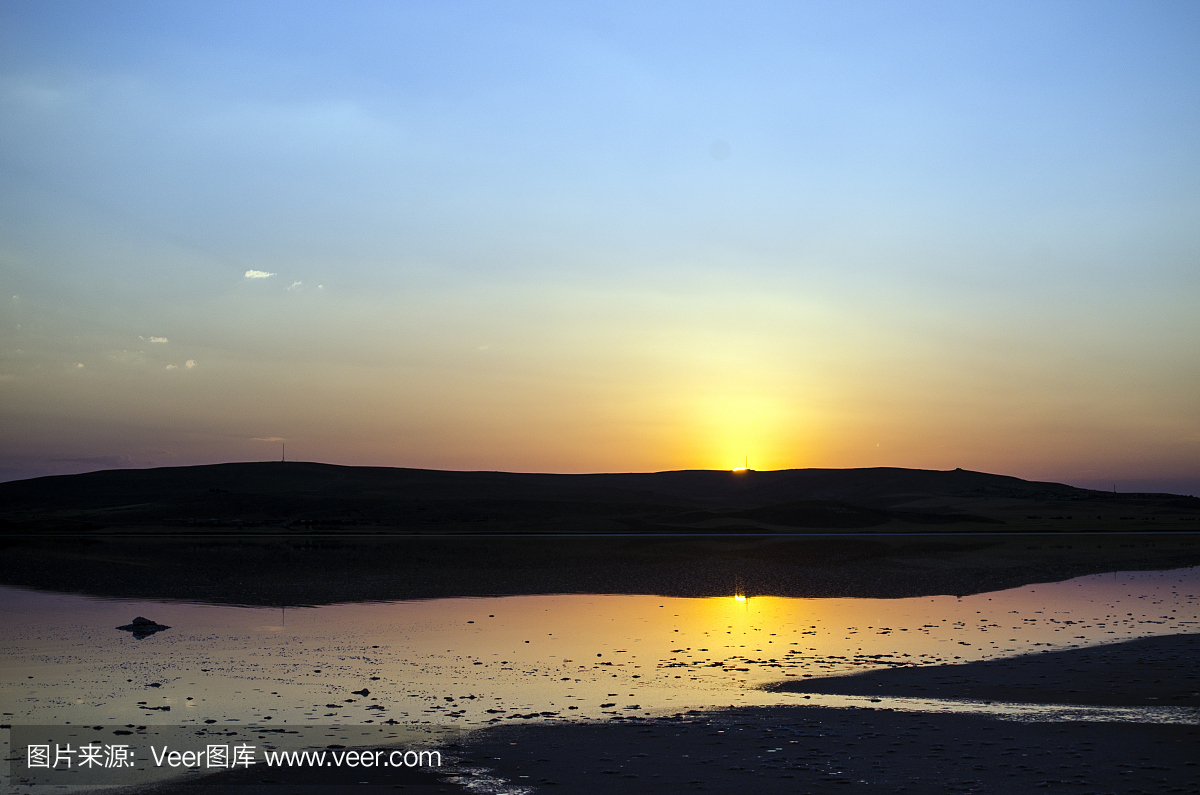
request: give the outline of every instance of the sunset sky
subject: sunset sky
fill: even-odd
[[[1200,492],[1200,3],[1180,2],[485,3],[481,2],[2,2],[0,24],[0,477],[279,457],[348,464],[564,472],[729,468],[893,466],[974,469],[1089,486]]]

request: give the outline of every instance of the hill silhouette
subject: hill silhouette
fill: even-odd
[[[798,470],[735,473],[719,471],[570,475],[439,471],[271,462],[86,473],[0,483],[0,584],[131,599],[163,599],[265,605],[301,605],[348,601],[544,593],[636,593],[683,596],[750,595],[887,597],[973,593],[1091,573],[1200,564],[1200,500],[1169,495],[1119,495],[978,472],[898,469]]]
[[[948,471],[893,468],[821,469],[734,472],[706,470],[604,474],[538,474],[341,466],[300,462],[264,462],[168,468],[113,470],[0,483],[0,527],[9,532],[175,532],[200,529],[210,532],[505,533],[767,533],[806,530],[907,532],[983,530],[1090,527],[1165,529],[1171,524],[1190,530],[1200,513],[1200,499],[1161,494],[1116,494],[959,469]]]

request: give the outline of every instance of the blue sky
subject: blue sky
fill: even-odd
[[[1200,493],[1200,143],[1200,9],[1193,3],[673,3],[650,4],[320,3],[6,3],[0,6],[0,281],[8,307],[0,327],[0,466],[8,477],[118,465],[151,465],[259,458],[276,437],[312,460],[411,466],[571,471],[731,466],[747,454],[763,466],[960,466],[1084,484],[1157,484]]]

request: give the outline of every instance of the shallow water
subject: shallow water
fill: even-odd
[[[187,724],[206,721],[299,724],[424,723],[470,727],[490,722],[669,714],[712,707],[797,703],[839,705],[867,703],[863,698],[767,693],[757,686],[794,677],[824,676],[893,665],[957,662],[1200,630],[1200,569],[1096,575],[972,596],[893,599],[738,597],[693,599],[619,595],[577,595],[465,598],[275,609],[105,599],[0,588],[0,699],[5,723]],[[871,707],[927,710],[1008,708],[921,699],[888,699]],[[172,628],[140,640],[116,629],[140,614]],[[1130,720],[1130,710],[1091,709],[1089,720]],[[1051,714],[1043,706],[1024,709],[1026,719]]]

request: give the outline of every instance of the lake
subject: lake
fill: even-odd
[[[287,609],[108,599],[0,587],[0,695],[6,724],[187,724],[191,723],[358,724],[383,723],[454,725],[466,728],[511,721],[608,720],[731,706],[797,703],[858,704],[861,698],[768,692],[760,686],[794,678],[815,678],[891,666],[947,664],[1200,630],[1200,568],[1093,575],[959,598],[948,596],[897,599],[795,598],[733,594],[719,598],[670,598],[646,595],[545,595],[418,600]],[[903,709],[1010,709],[1000,705],[956,704],[927,699],[888,699],[884,706]],[[139,640],[117,628],[137,615],[171,627]],[[1094,719],[1119,719],[1129,711],[1099,709]],[[1167,707],[1158,716],[1139,720],[1177,720]],[[1029,707],[1022,716],[1042,715],[1047,707]]]

